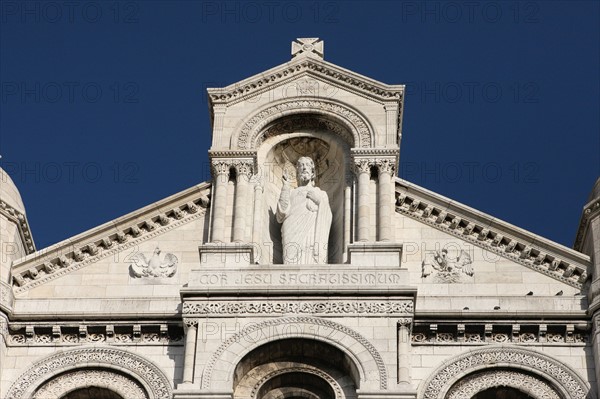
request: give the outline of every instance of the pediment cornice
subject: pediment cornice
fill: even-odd
[[[396,177],[396,212],[417,220],[508,259],[581,290],[588,277],[588,268],[592,265],[589,256],[576,251],[500,220]]]
[[[27,254],[35,253],[35,245],[33,240],[28,222],[26,216],[18,210],[6,202],[0,199],[0,214],[4,215],[7,219],[11,221],[17,226],[21,239],[24,244],[24,248]]]
[[[381,103],[401,102],[404,95],[405,85],[388,85],[319,59],[309,58],[300,58],[281,65],[241,81],[222,88],[208,88],[208,94],[211,105],[220,104],[228,105],[242,101],[293,80],[305,76],[312,76],[334,85]]]
[[[12,282],[15,294],[23,292],[82,268],[147,240],[158,236],[177,227],[190,222],[204,215],[209,203],[209,192],[211,184],[207,182],[196,186],[88,231],[44,249],[31,254],[15,262],[12,268]]]

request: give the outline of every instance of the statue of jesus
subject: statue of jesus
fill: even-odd
[[[290,186],[290,179],[285,169],[283,175],[283,185],[277,207],[276,217],[278,222],[282,224],[283,264],[327,264],[327,248],[332,216],[327,193],[315,186],[315,166],[313,160],[308,157],[301,157],[296,164],[296,168],[298,187],[292,190]]]

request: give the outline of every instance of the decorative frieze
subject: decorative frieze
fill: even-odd
[[[590,326],[584,322],[576,325],[563,323],[549,324],[508,324],[498,323],[494,324],[474,323],[430,323],[418,322],[414,325],[411,337],[411,342],[416,345],[461,344],[472,344],[476,345],[509,343],[516,344],[538,344],[587,345],[590,341],[589,333]]]
[[[7,343],[10,347],[23,345],[30,346],[72,346],[87,343],[102,343],[114,345],[125,344],[154,345],[183,345],[183,327],[177,324],[119,325],[55,325],[51,326],[42,324],[34,325],[10,324],[8,332]]]
[[[106,387],[118,394],[120,397],[130,399],[146,399],[147,395],[144,389],[139,383],[128,377],[119,373],[106,370],[85,369],[68,372],[51,379],[43,385],[36,391],[35,398],[60,398],[64,397],[70,392],[80,388],[86,388],[87,393],[93,398],[95,393],[99,397],[103,396],[100,388]]]
[[[452,235],[459,237],[487,250],[498,254],[515,262],[519,263],[569,285],[581,289],[588,276],[587,271],[587,266],[582,264],[571,264],[567,261],[550,254],[543,249],[530,244],[534,239],[527,241],[509,237],[503,232],[496,230],[460,215],[451,213],[414,195],[396,191],[396,212],[420,221]]]
[[[481,392],[489,388],[500,387],[511,387],[516,389],[529,395],[528,397],[549,399],[559,399],[561,398],[553,388],[547,383],[538,378],[521,372],[505,370],[492,370],[474,374],[460,380],[451,388],[446,397],[449,399],[462,399],[475,397],[477,393]]]
[[[235,85],[220,89],[208,89],[210,99],[214,103],[219,103],[238,102],[252,95],[257,95],[268,90],[274,86],[283,84],[285,81],[293,79],[297,76],[307,72],[311,72],[317,76],[340,85],[348,88],[365,97],[371,98],[375,97],[381,101],[388,101],[392,99],[397,99],[399,100],[403,98],[403,91],[396,87],[390,90],[378,85],[372,84],[332,65],[327,65],[309,58],[302,58],[287,67],[267,75],[263,74],[259,77],[242,85]]]
[[[260,315],[304,314],[321,315],[348,315],[359,314],[380,315],[413,314],[413,300],[400,300],[398,301],[284,301],[270,301],[266,302],[246,301],[190,302],[183,302],[183,315]]]
[[[105,237],[73,249],[69,252],[41,261],[37,264],[13,274],[13,283],[16,287],[14,293],[20,293],[76,270],[96,262],[98,260],[117,253],[131,247],[135,247],[142,242],[155,237],[184,224],[188,223],[203,216],[210,200],[204,194],[184,205],[178,206],[168,211],[156,215]]]

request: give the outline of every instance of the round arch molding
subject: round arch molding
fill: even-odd
[[[12,399],[19,399],[32,398],[38,389],[47,389],[53,386],[52,380],[56,378],[60,379],[70,375],[75,376],[80,372],[95,370],[99,372],[97,376],[101,378],[99,382],[99,387],[106,387],[101,383],[107,378],[113,376],[119,376],[119,381],[123,382],[122,391],[144,393],[147,399],[169,399],[172,395],[172,389],[169,381],[159,368],[151,362],[137,355],[119,349],[100,347],[68,350],[55,353],[31,365],[13,384],[6,395]],[[91,375],[79,380],[80,384],[75,384],[68,389],[70,391],[86,385]]]
[[[386,366],[380,354],[368,340],[353,329],[329,320],[311,317],[282,317],[250,325],[232,336],[220,345],[210,358],[203,372],[201,385],[203,389],[222,389],[222,381],[216,381],[212,378],[213,370],[225,371],[228,376],[232,378],[236,366],[246,354],[267,343],[282,339],[303,338],[325,342],[341,350],[354,362],[358,369],[361,384],[375,384],[370,388],[385,390],[388,386]]]
[[[338,122],[351,132],[354,143],[349,143],[351,147],[369,148],[375,146],[374,131],[368,120],[357,111],[345,105],[321,99],[304,99],[281,102],[263,109],[244,121],[241,127],[236,130],[231,143],[233,148],[244,150],[255,148],[265,127],[275,120],[288,116],[295,116],[305,114],[313,114],[327,117]]]
[[[527,349],[511,346],[495,346],[465,352],[446,361],[432,373],[430,377],[422,383],[418,399],[445,399],[454,398],[456,391],[461,389],[476,390],[478,386],[486,386],[484,380],[500,382],[503,373],[512,372],[521,376],[523,384],[533,384],[538,381],[540,386],[510,386],[530,393],[541,392],[550,388],[557,396],[536,396],[545,399],[587,399],[589,391],[589,386],[574,370],[558,361],[544,354]]]

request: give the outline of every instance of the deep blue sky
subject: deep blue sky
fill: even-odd
[[[73,7],[70,2],[0,1],[0,162],[20,188],[38,250],[208,179],[207,152],[210,142],[210,127],[205,89],[235,82],[290,60],[290,42],[297,37],[319,37],[325,40],[325,60],[389,84],[407,84],[400,173],[405,179],[568,246],[572,245],[583,205],[596,178],[600,175],[600,30],[600,5],[595,1],[471,2],[314,2],[84,1]]]

